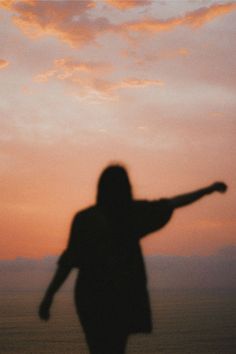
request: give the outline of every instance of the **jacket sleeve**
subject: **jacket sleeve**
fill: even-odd
[[[173,213],[173,209],[169,203],[168,199],[159,199],[161,200],[149,201],[141,201],[137,202],[135,213],[135,222],[134,220],[136,234],[140,238],[145,236],[164,227],[170,219]]]

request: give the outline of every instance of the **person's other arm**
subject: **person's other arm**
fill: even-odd
[[[216,182],[211,185],[207,187],[198,190],[185,194],[174,197],[169,199],[168,201],[170,205],[173,209],[178,208],[185,206],[186,206],[195,202],[204,196],[208,195],[214,192],[218,192],[222,193],[226,192],[227,188],[226,184],[222,182]]]
[[[78,221],[76,216],[72,223],[69,239],[66,251],[62,255],[59,260],[58,267],[48,287],[41,303],[39,307],[39,317],[43,320],[48,320],[50,317],[50,308],[52,304],[54,296],[59,289],[65,281],[69,274],[72,268],[73,268],[74,258],[76,258],[76,252],[77,248],[76,245],[78,234]]]
[[[52,304],[54,296],[66,279],[70,272],[72,268],[70,267],[63,267],[59,265],[50,283],[42,301],[39,307],[39,317],[43,320],[48,320],[50,317],[50,308]]]

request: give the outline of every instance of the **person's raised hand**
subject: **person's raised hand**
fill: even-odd
[[[227,191],[227,185],[223,182],[215,182],[212,186],[213,191],[217,191],[221,193],[223,193]]]

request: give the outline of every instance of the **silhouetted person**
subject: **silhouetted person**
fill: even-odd
[[[41,319],[48,320],[50,316],[50,308],[55,294],[67,277],[73,267],[80,268],[75,288],[75,299],[76,309],[86,336],[87,341],[91,354],[124,354],[128,336],[132,333],[144,332],[149,333],[152,329],[150,308],[144,263],[139,242],[142,237],[163,227],[170,219],[174,209],[193,203],[202,197],[215,191],[225,192],[227,188],[225,184],[219,182],[197,191],[172,198],[153,201],[133,200],[130,182],[126,171],[122,166],[114,165],[106,168],[99,179],[96,205],[88,208],[75,215],[72,225],[68,244],[66,249],[61,256],[58,263],[58,268],[47,290],[44,298],[40,306],[39,313]]]

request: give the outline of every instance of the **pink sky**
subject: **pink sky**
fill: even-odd
[[[94,202],[98,177],[103,168],[110,162],[123,162],[129,171],[136,197],[152,199],[171,196],[203,187],[217,180],[222,180],[229,184],[229,192],[225,195],[213,195],[185,209],[178,210],[169,225],[158,234],[144,239],[143,246],[146,253],[155,253],[187,255],[198,254],[210,254],[227,245],[235,244],[236,154],[235,134],[236,130],[235,114],[236,52],[235,40],[236,24],[236,1],[119,1],[115,0],[99,1],[17,1],[5,0],[0,2],[0,77],[0,110],[1,114],[0,127],[1,155],[0,164],[1,193],[0,208],[0,258],[29,257],[41,257],[48,254],[58,254],[65,245],[72,216],[78,210]]]

